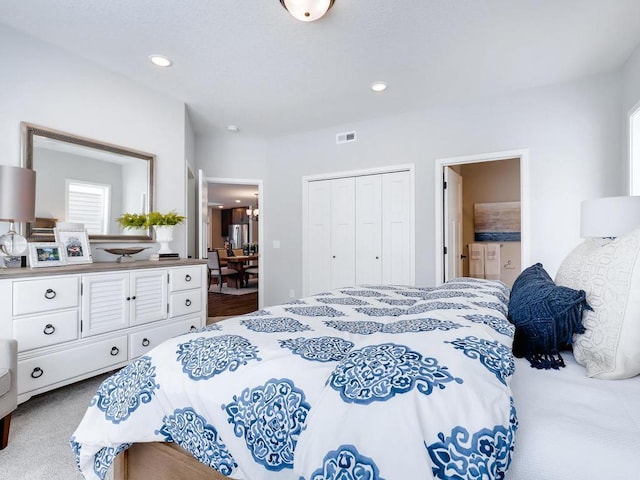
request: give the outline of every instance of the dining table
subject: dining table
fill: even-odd
[[[258,260],[259,256],[254,254],[255,255],[238,255],[226,257],[225,260],[227,263],[227,268],[233,269],[238,272],[237,278],[230,276],[227,277],[227,286],[234,288],[242,288],[248,286],[248,281],[245,280],[245,276],[244,269],[248,267],[255,266],[250,263]]]

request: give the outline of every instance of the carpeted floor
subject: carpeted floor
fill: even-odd
[[[12,416],[9,443],[5,449],[0,451],[0,480],[80,480],[84,478],[76,467],[75,458],[69,444],[69,439],[81,420],[87,407],[99,385],[106,375],[96,377],[36,396],[18,406]],[[112,471],[108,472],[107,479],[113,479]]]

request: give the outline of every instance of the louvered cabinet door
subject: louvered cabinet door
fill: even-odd
[[[167,296],[168,288],[168,274],[166,269],[154,269],[152,270],[143,270],[131,272],[131,309],[130,326],[139,325],[168,318],[168,300]]]
[[[85,275],[82,279],[82,338],[121,329],[129,326],[130,306],[130,294],[129,273],[117,273],[115,274],[107,274]]]

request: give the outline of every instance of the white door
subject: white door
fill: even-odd
[[[167,308],[168,300],[167,294],[168,290],[168,274],[166,269],[142,269],[130,272],[131,304],[130,326],[139,325],[155,321],[166,319],[168,316]]]
[[[412,284],[411,267],[412,256],[411,251],[411,228],[412,210],[410,176],[409,171],[385,174],[381,176],[382,182],[382,261],[382,283],[408,285]]]
[[[463,252],[462,229],[462,177],[449,167],[445,165],[444,170],[444,240],[444,281],[454,278],[462,276],[462,258]]]
[[[308,184],[308,228],[307,232],[308,258],[308,275],[307,282],[309,295],[322,292],[331,289],[331,181],[315,181]]]
[[[198,245],[197,258],[204,259],[208,258],[208,237],[210,230],[208,220],[208,186],[203,171],[199,168],[198,173],[197,191],[196,193],[198,200],[199,198],[197,215],[198,221],[196,221]]]
[[[129,323],[131,304],[129,273],[115,273],[108,274],[85,275],[82,279],[82,337],[86,337],[129,327]]]
[[[381,175],[358,176],[355,183],[356,239],[355,255],[356,261],[355,283],[359,285],[364,284],[382,284],[382,238],[381,234],[382,216],[382,188]]]
[[[353,286],[355,282],[355,177],[331,180],[331,289],[348,286]]]

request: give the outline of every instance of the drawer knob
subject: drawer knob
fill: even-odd
[[[113,356],[117,356],[119,354],[119,350],[118,347],[114,346],[113,346],[110,353]]]
[[[51,324],[47,324],[44,328],[43,333],[46,335],[52,335],[55,331],[55,326],[54,326]]]
[[[31,377],[35,379],[36,379],[42,376],[44,372],[43,371],[40,367],[35,367],[31,373]]]
[[[145,338],[142,341],[142,346],[146,347],[149,346],[150,342],[149,339]]]
[[[195,332],[197,331],[197,327],[195,325],[191,325],[190,330],[190,332]]]
[[[52,289],[48,288],[43,296],[47,299],[52,299],[56,297],[56,292]]]
[[[186,299],[185,302],[185,306],[187,306],[187,307],[191,305],[192,303],[190,299]]]
[[[185,275],[185,280],[186,282],[190,282],[192,277],[188,274]]]
[[[126,297],[126,300],[129,301],[131,300],[131,297]]]
[[[135,300],[136,298],[135,294],[134,296],[131,297],[132,300]]]

